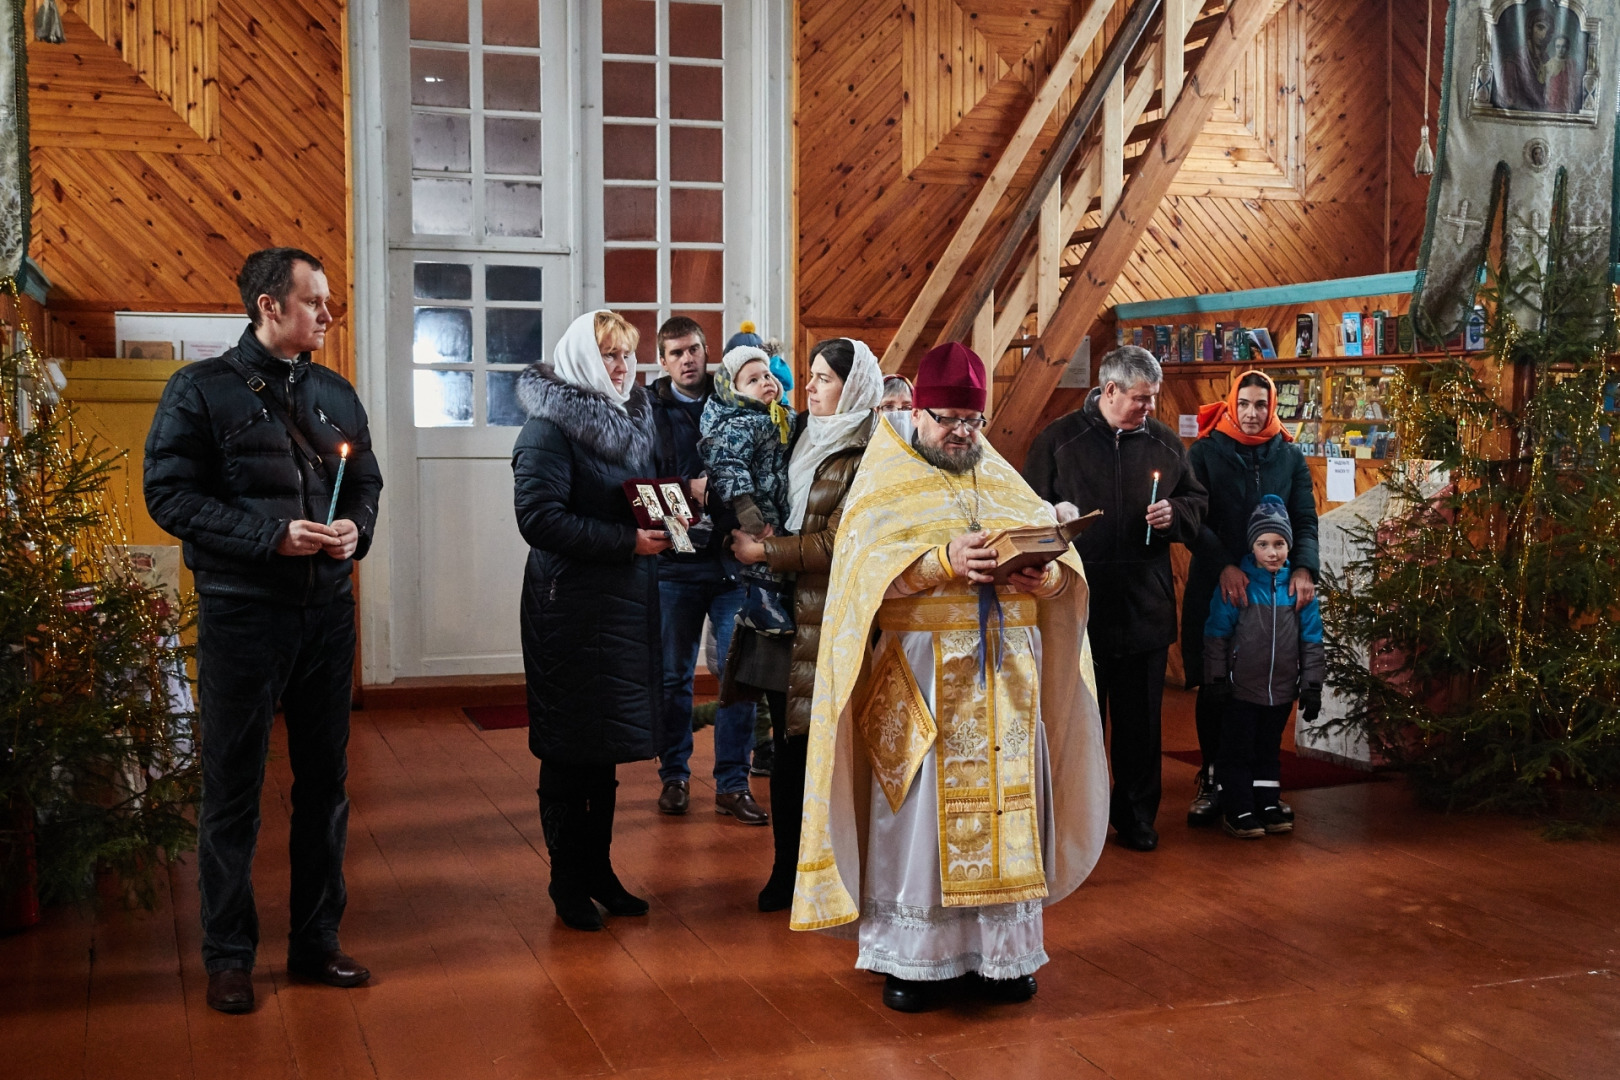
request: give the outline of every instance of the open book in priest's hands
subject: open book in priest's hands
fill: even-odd
[[[1059,524],[1024,526],[994,531],[984,540],[984,546],[994,550],[997,556],[997,564],[992,574],[997,585],[1003,585],[1016,573],[1030,567],[1042,567],[1061,556],[1073,540],[1103,515],[1100,509]]]

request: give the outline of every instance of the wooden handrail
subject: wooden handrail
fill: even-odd
[[[1114,36],[1048,152],[1035,179],[1022,198],[992,255],[978,266],[963,300],[937,340],[958,341],[965,338],[995,285],[1012,262],[1021,242],[1040,216],[1041,208],[1087,131],[1111,96],[1117,96],[1123,112],[1123,82],[1125,63],[1138,46],[1159,9],[1162,0],[1137,0]],[[903,351],[895,362],[904,358]]]
[[[999,404],[988,433],[993,444],[1010,460],[1019,465],[1036,432],[1035,425],[1071,356],[1089,329],[1217,101],[1222,83],[1249,48],[1270,13],[1273,0],[1232,0],[1219,27],[1213,31],[1182,93],[1175,98],[1160,129],[1144,151],[1142,163],[1069,282],[1039,342],[1026,356],[1005,398]]]
[[[1033,102],[968,211],[949,245],[935,266],[882,357],[883,371],[897,371],[958,272],[1037,138],[1117,0],[1096,0],[1081,18],[1064,49],[1054,63]]]

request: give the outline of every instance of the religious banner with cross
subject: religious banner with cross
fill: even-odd
[[[1560,222],[1561,259],[1585,259],[1602,274],[1615,259],[1615,150],[1620,36],[1614,0],[1453,0],[1448,13],[1438,148],[1412,306],[1420,333],[1434,342],[1454,334],[1469,314],[1497,220],[1503,221],[1502,252],[1507,268],[1519,274],[1545,268],[1552,222]],[[1533,290],[1508,302],[1520,326],[1539,325],[1541,304]]]
[[[27,252],[30,222],[31,190],[27,113],[26,42],[26,6],[23,0],[0,0],[4,7],[0,12],[0,278],[14,278],[19,272]]]

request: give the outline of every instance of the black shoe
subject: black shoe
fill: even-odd
[[[1284,819],[1291,823],[1294,821],[1294,810],[1290,805],[1283,801],[1279,800],[1276,807]]]
[[[1135,827],[1115,831],[1115,842],[1130,850],[1141,852],[1150,852],[1155,850],[1159,839],[1156,831],[1149,826],[1141,825]]]
[[[928,983],[900,979],[892,975],[886,975],[883,993],[883,1002],[886,1007],[896,1011],[914,1013],[926,1010],[931,1002],[930,988]]]
[[[773,872],[767,883],[758,895],[758,907],[761,912],[773,912],[788,909],[792,905],[795,883],[795,870],[790,868],[786,873],[779,875],[773,867]]]
[[[604,875],[598,875],[596,885],[590,891],[590,898],[603,906],[610,915],[624,917],[646,916],[650,910],[649,902],[630,893],[622,884],[610,867]]]
[[[209,974],[205,1001],[211,1009],[229,1014],[241,1014],[250,1012],[255,1004],[250,970],[243,968],[229,968]]]
[[[1037,991],[1037,982],[1033,974],[1007,979],[991,979],[975,972],[970,977],[978,994],[988,1000],[998,1003],[1021,1003],[1029,1001]]]
[[[1196,794],[1189,808],[1187,819],[1188,827],[1199,827],[1212,825],[1219,820],[1220,814],[1217,789],[1210,770],[1207,766],[1198,773]]]
[[[763,826],[769,824],[769,815],[753,798],[747,789],[737,792],[716,795],[715,806],[717,814],[733,816],[741,823],[754,826]]]
[[[657,806],[660,813],[670,815],[685,815],[689,809],[689,783],[684,780],[671,780],[664,783],[662,792],[658,800]]]
[[[1256,814],[1266,834],[1279,834],[1291,832],[1295,828],[1291,813],[1285,814],[1281,805],[1277,805],[1260,809]]]
[[[548,894],[552,900],[559,918],[569,928],[584,931],[600,931],[604,925],[599,911],[589,895],[569,889],[560,889],[555,882],[548,887]]]
[[[358,986],[369,980],[370,974],[368,969],[340,950],[333,950],[323,953],[306,956],[289,956],[287,966],[290,974],[336,987],[347,988]]]
[[[1242,839],[1254,839],[1263,837],[1266,831],[1260,819],[1253,813],[1246,812],[1235,816],[1228,814],[1222,816],[1222,828],[1227,835]]]

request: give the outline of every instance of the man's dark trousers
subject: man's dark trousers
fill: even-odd
[[[289,956],[316,958],[338,948],[338,930],[346,899],[343,870],[348,814],[346,754],[356,638],[352,595],[313,607],[277,606],[263,601],[203,595],[200,604],[198,651],[203,791],[199,825],[198,871],[206,971],[253,967],[259,931],[251,879],[267,751],[277,701],[282,702],[292,772],[290,842],[291,874]]]
[[[1153,828],[1161,797],[1161,709],[1168,649],[1160,649],[1149,652],[1116,656],[1093,655],[1099,703],[1105,725],[1111,729],[1110,749],[1113,783],[1110,806],[1110,822],[1122,835]]]

